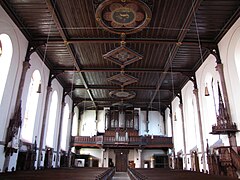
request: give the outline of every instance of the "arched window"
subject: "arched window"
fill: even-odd
[[[8,75],[11,62],[13,53],[13,47],[12,42],[10,38],[7,34],[0,34],[0,105],[2,100],[4,90],[5,88],[6,82]]]
[[[58,96],[57,91],[54,91],[52,95],[52,97],[50,107],[48,121],[48,125],[46,141],[46,145],[49,147],[53,147],[53,143],[55,126],[57,110],[58,100]]]
[[[208,72],[205,77],[204,82],[206,83],[205,86],[207,87],[209,94],[208,96],[203,96],[203,107],[202,105],[203,111],[203,122],[204,128],[203,126],[203,131],[205,135],[208,140],[209,145],[211,145],[216,142],[216,141],[218,138],[217,136],[213,136],[210,134],[209,134],[212,130],[212,125],[216,124],[217,120],[218,108],[218,101],[219,103],[218,94],[218,87],[216,77],[214,79],[212,74]],[[204,93],[206,90],[205,88],[205,90]]]
[[[235,57],[235,61],[238,75],[238,76],[240,80],[240,39],[239,39],[236,46],[235,51],[235,55],[234,53]]]
[[[35,119],[37,110],[39,95],[39,93],[37,93],[39,85],[41,81],[40,71],[36,70],[33,73],[29,87],[26,105],[23,122],[21,134],[21,139],[27,142],[32,142],[32,138],[34,129]]]
[[[195,107],[196,105],[194,100],[194,96],[192,96],[190,95],[187,101],[187,119],[186,117],[187,123],[186,121],[187,127],[187,140],[188,144],[193,146],[196,145],[197,137],[197,124]]]
[[[77,136],[78,130],[78,115],[75,111],[73,117],[72,131],[72,136]]]
[[[69,116],[69,106],[67,103],[66,106],[64,108],[63,120],[62,124],[61,137],[61,149],[63,150],[67,150],[67,132],[68,128]]]

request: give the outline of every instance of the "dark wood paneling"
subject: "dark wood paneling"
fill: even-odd
[[[111,90],[121,89],[121,87],[106,80],[126,69],[126,74],[137,78],[139,82],[123,87],[123,89],[130,89],[136,92],[136,97],[127,101],[135,107],[149,107],[163,111],[188,80],[188,76],[193,76],[198,67],[203,63],[208,54],[207,48],[210,46],[215,47],[218,42],[238,17],[240,13],[240,0],[196,0],[192,1],[186,0],[157,0],[145,1],[152,12],[152,18],[149,25],[141,31],[134,34],[130,34],[126,36],[126,46],[136,52],[142,55],[143,59],[128,65],[123,69],[118,65],[103,58],[104,54],[120,46],[121,36],[104,30],[96,23],[95,16],[98,1],[88,0],[29,0],[25,1],[19,0],[2,0],[0,3],[29,41],[36,43],[45,43],[47,46],[41,46],[38,50],[39,55],[41,55],[43,62],[47,64],[52,74],[57,75],[57,79],[78,105],[82,109],[108,106],[122,100],[110,98],[109,93]],[[75,89],[76,86],[80,87]]]

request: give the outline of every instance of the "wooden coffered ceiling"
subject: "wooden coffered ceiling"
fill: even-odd
[[[135,52],[142,56],[142,59],[133,63],[129,64],[122,69],[116,63],[104,59],[103,55],[121,46],[121,35],[112,33],[103,28],[96,22],[95,15],[96,10],[103,0],[1,0],[1,4],[29,41],[31,46],[44,45],[39,47],[37,52],[42,58],[46,56],[44,62],[63,87],[65,92],[69,92],[74,102],[81,109],[91,109],[108,107],[115,103],[121,102],[121,99],[113,98],[109,95],[111,91],[123,90],[137,93],[134,98],[122,101],[127,104],[132,104],[132,107],[156,110],[163,110],[170,105],[171,101],[180,91],[190,77],[194,77],[195,72],[209,54],[209,49],[217,49],[217,44],[223,36],[240,15],[240,0],[142,0],[150,9],[152,13],[152,17],[150,23],[142,30],[138,32],[126,35],[125,40],[125,46]],[[137,82],[121,87],[117,84],[108,81],[109,78],[121,73],[124,73],[130,76],[137,78]]]

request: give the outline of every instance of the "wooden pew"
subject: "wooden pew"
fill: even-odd
[[[191,171],[178,170],[174,170],[161,168],[151,168],[153,169],[147,168],[137,168],[135,169],[129,169],[128,172],[129,175],[131,180],[148,180],[146,179],[153,180],[160,180],[158,179],[165,180],[205,180],[203,179],[212,180],[236,180],[236,178],[224,176],[221,176],[211,175],[203,173]]]
[[[104,180],[111,179],[115,172],[115,168],[60,168],[56,169],[47,169],[43,170],[27,171],[18,171],[14,172],[2,173],[0,175],[0,179],[3,180],[34,180],[66,180],[64,179],[73,180],[77,179],[86,180]]]

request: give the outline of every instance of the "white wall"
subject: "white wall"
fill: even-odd
[[[165,122],[166,136],[171,137],[173,136],[172,129],[172,121],[170,115],[170,110],[168,107],[165,111]]]
[[[237,70],[237,65],[239,70],[239,59],[235,59],[237,58],[236,53],[239,53],[239,48],[238,44],[240,40],[240,17],[229,30],[219,43],[218,45],[222,62],[223,64],[225,78],[227,89],[230,106],[232,121],[236,123],[239,130],[240,128],[240,110],[239,112],[240,106],[240,79],[239,74]],[[240,142],[240,133],[237,133],[237,142],[239,142]],[[239,143],[238,144],[239,147]]]
[[[25,59],[28,44],[27,40],[17,27],[12,21],[0,6],[0,34],[5,33],[9,35],[13,43],[13,56],[5,89],[1,105],[0,106],[0,113],[2,114],[0,118],[0,126],[4,127],[0,133],[0,173],[3,169],[3,166],[5,158],[4,151],[3,150],[6,132],[9,122],[10,118],[13,117],[17,94],[19,88],[19,84],[22,70],[22,63]],[[49,75],[49,71],[37,54],[33,53],[30,58],[30,63],[31,65],[26,74],[26,77],[23,88],[22,103],[22,120],[25,112],[29,85],[31,78],[32,74],[35,70],[39,70],[41,75],[41,79],[42,91],[39,95],[38,107],[34,127],[34,133],[32,137],[32,143],[34,143],[35,137],[36,135],[37,137],[38,148],[39,146],[40,136],[44,109]],[[58,93],[58,105],[55,130],[54,133],[54,139],[58,139],[58,132],[60,120],[61,100],[63,90],[60,84],[55,80],[53,80],[52,84],[53,92],[55,89]],[[17,154],[15,153],[10,159],[8,168],[16,167]],[[70,111],[71,112],[72,101],[68,96],[65,101],[69,103]],[[68,123],[68,137],[70,133],[70,123]],[[54,150],[56,150],[57,142],[58,141],[54,141]],[[44,147],[45,145],[45,137],[44,139]],[[68,138],[67,143],[69,143],[69,138]],[[46,124],[45,133],[47,128]],[[46,138],[46,132],[45,135]],[[43,151],[44,154],[44,148]]]
[[[149,134],[152,135],[164,135],[164,129],[165,129],[164,125],[163,118],[159,111],[149,111],[149,125],[148,123],[149,129]]]
[[[193,84],[190,80],[184,87],[182,90],[183,105],[184,119],[185,130],[186,138],[185,136],[186,142],[186,152],[189,153],[195,146],[199,148],[200,150],[200,136],[198,122],[198,116],[196,106],[196,101],[195,97],[193,93]]]
[[[146,111],[140,111],[139,122],[139,135],[147,135],[145,134],[152,135],[164,135],[164,131],[165,127],[162,115],[157,111],[149,111],[149,131],[147,134],[146,129]],[[96,135],[95,126],[96,128],[95,116],[96,118],[96,111],[94,110],[87,110],[85,111],[84,111],[80,118],[80,127],[79,132],[80,130],[80,136],[92,136]],[[103,110],[98,110],[98,117],[97,128],[98,132],[105,132],[104,127],[105,129],[105,111]]]
[[[145,160],[150,161],[151,159],[151,157],[154,157],[152,156],[156,154],[161,155],[166,155],[166,154],[163,150],[157,149],[155,150],[143,150],[142,153],[142,160],[144,161]]]
[[[139,135],[164,135],[165,126],[162,115],[161,115],[159,111],[149,111],[148,118],[149,122],[148,124],[148,128],[149,132],[146,132],[146,113],[148,112],[144,111],[140,111],[139,118]]]
[[[3,166],[5,158],[4,151],[4,147],[6,135],[6,133],[10,118],[12,118],[14,114],[14,110],[18,89],[19,83],[21,75],[22,67],[22,62],[23,62],[25,58],[25,54],[28,44],[27,40],[26,39],[13,22],[10,18],[5,12],[1,6],[0,7],[0,34],[4,33],[9,35],[12,41],[13,45],[13,55],[6,83],[6,87],[4,91],[2,101],[0,105],[0,115],[1,113],[0,122],[0,126],[2,127],[0,133],[0,172],[4,171],[3,170]],[[9,167],[11,168],[15,164],[10,161],[10,163],[11,163]],[[16,157],[12,158],[16,159]]]
[[[216,64],[216,60],[214,56],[213,55],[209,55],[209,56],[202,65],[197,71],[196,73],[197,81],[199,88],[199,97],[201,112],[202,123],[203,135],[204,143],[204,147],[206,147],[206,139],[208,139],[208,143],[210,147],[211,146],[218,141],[219,137],[218,135],[213,135],[209,133],[212,131],[212,125],[216,124],[217,120],[216,118],[218,113],[218,102],[219,104],[218,97],[217,82],[221,82],[220,81],[219,73],[215,70]],[[220,135],[220,138],[224,140],[223,141],[225,145],[228,145],[228,139],[226,135]],[[205,88],[207,85],[209,92],[209,96],[205,96]],[[221,89],[221,84],[220,87]],[[223,93],[222,96],[223,98]]]
[[[179,99],[180,98],[175,98],[172,102],[172,116],[173,128],[174,136],[173,141],[174,139],[174,145],[175,151],[176,153],[182,150],[183,152],[183,133],[182,122],[181,111],[179,107],[180,102]]]
[[[97,128],[98,132],[102,132],[101,133],[105,132],[105,111],[103,110],[98,110],[98,116],[97,120],[98,120],[97,124]]]
[[[96,111],[94,110],[86,110],[86,112],[85,110],[81,116],[80,125],[80,136],[92,136],[96,135],[96,121],[95,123],[96,117]],[[103,130],[102,127],[104,127],[104,119],[100,119],[101,118],[103,118],[103,116],[98,116],[99,118],[99,122],[97,123],[98,127],[101,127],[100,131],[101,130]],[[101,114],[100,112],[99,114]]]
[[[83,155],[89,155],[93,156],[99,160],[99,162],[98,166],[101,167],[103,166],[101,166],[102,160],[102,151],[101,149],[87,148],[81,148],[80,150],[80,154]]]
[[[196,78],[198,86],[198,92],[199,96],[202,125],[204,148],[206,148],[206,139],[208,139],[209,146],[215,146],[219,138],[220,138],[224,145],[228,146],[229,144],[228,139],[226,135],[215,135],[209,134],[211,131],[212,125],[216,123],[216,114],[218,114],[218,102],[217,81],[220,81],[219,75],[215,68],[217,64],[214,56],[210,55],[196,72]],[[219,43],[218,45],[220,52],[220,54],[224,69],[225,80],[227,87],[231,113],[232,121],[236,123],[239,130],[240,124],[240,119],[239,121],[240,114],[239,110],[240,106],[240,100],[239,102],[240,92],[239,90],[240,86],[239,76],[237,70],[237,64],[236,55],[236,51],[240,52],[236,48],[239,42],[240,38],[240,19],[238,19]],[[201,148],[199,132],[199,125],[198,121],[196,105],[196,101],[194,96],[192,92],[193,90],[193,83],[189,81],[182,90],[183,98],[183,105],[185,125],[187,152],[189,154],[192,149],[195,148],[200,152]],[[210,92],[210,96],[205,96],[205,90],[206,82]],[[237,143],[240,139],[240,133],[237,133]],[[181,146],[180,142],[179,144],[174,144],[176,145],[176,149]],[[189,159],[188,168],[189,170],[191,166]],[[213,78],[213,92],[212,90],[212,86],[211,82]],[[174,129],[174,136],[178,131]],[[202,169],[204,165],[200,164],[200,169]],[[199,153],[199,161],[201,160],[201,156]],[[174,104],[173,106],[173,114],[174,112]],[[216,110],[214,106],[214,105],[216,105]],[[190,157],[188,154],[188,159]],[[191,104],[193,104],[193,108]],[[181,134],[180,132],[177,134]],[[220,86],[221,89],[221,83]]]

